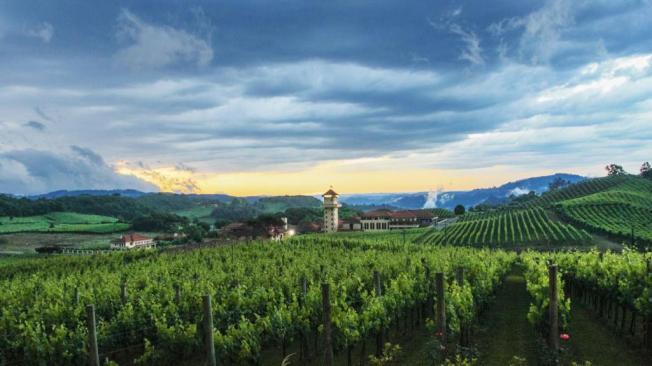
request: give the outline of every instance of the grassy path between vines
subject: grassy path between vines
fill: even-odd
[[[569,357],[576,361],[590,361],[593,366],[605,366],[622,365],[635,366],[652,365],[652,360],[646,363],[642,356],[633,351],[598,319],[580,304],[574,303],[571,312],[571,321],[569,325],[571,336]]]
[[[503,366],[508,365],[514,356],[526,359],[528,365],[536,365],[537,357],[537,348],[534,331],[527,319],[530,299],[526,289],[525,280],[521,273],[520,268],[516,267],[507,277],[504,284],[497,292],[495,301],[480,319],[480,330],[475,340],[479,353],[479,364],[489,366]]]

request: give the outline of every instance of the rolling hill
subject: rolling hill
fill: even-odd
[[[632,175],[620,175],[609,177],[586,179],[560,189],[546,192],[535,198],[518,204],[514,203],[486,212],[468,213],[444,230],[430,230],[418,240],[425,243],[479,246],[509,246],[551,244],[573,246],[591,242],[591,236],[587,233],[595,233],[611,239],[615,243],[631,242],[641,247],[652,244],[652,180]],[[515,187],[514,183],[505,188]]]
[[[620,241],[634,241],[640,243],[652,243],[652,180],[630,175],[608,177],[591,179],[575,185],[542,196],[528,203],[528,205],[546,207],[553,209],[566,221],[575,225],[600,234],[606,235]]]

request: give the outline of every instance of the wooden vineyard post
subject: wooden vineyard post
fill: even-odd
[[[334,359],[332,343],[331,324],[331,313],[330,292],[329,283],[322,283],[322,295],[323,317],[324,343],[324,366],[334,366]]]
[[[470,332],[469,325],[463,322],[460,325],[460,345],[464,347],[468,346],[470,339]],[[464,267],[458,267],[456,273],[456,279],[459,286],[462,287],[464,286]]]
[[[121,281],[120,288],[120,295],[121,301],[123,305],[126,304],[127,300],[127,290],[126,279],[123,278]]]
[[[214,343],[213,332],[213,320],[211,299],[211,295],[203,295],[203,310],[204,314],[203,319],[204,337],[206,357],[206,364],[209,366],[216,366],[216,359]]]
[[[299,301],[299,305],[301,308],[305,307],[307,295],[307,280],[305,276],[301,276],[300,283],[301,295]],[[300,352],[299,356],[300,360],[306,359],[307,353],[307,338],[304,330],[302,329],[300,332]]]
[[[456,281],[457,283],[460,287],[464,285],[464,268],[462,267],[458,267],[456,270]]]
[[[437,301],[437,332],[440,337],[443,344],[445,344],[446,340],[446,332],[447,328],[446,321],[445,294],[445,288],[444,273],[436,273],[435,277],[435,281]]]
[[[433,282],[432,281],[430,272],[430,268],[426,266],[425,269],[425,276],[427,283],[428,295],[426,301],[426,311],[424,315],[424,317],[429,317],[433,310],[433,296],[432,292],[433,286],[432,287]]]
[[[99,357],[98,346],[97,342],[96,323],[95,312],[94,305],[91,304],[86,307],[87,322],[88,332],[88,342],[89,364],[92,366],[100,366]]]
[[[549,335],[549,344],[554,352],[558,352],[559,348],[559,336],[558,313],[557,283],[557,265],[549,265],[549,320],[550,324]]]
[[[74,292],[74,301],[75,305],[79,305],[80,301],[80,295],[79,288],[77,287],[75,287]]]
[[[378,332],[376,336],[376,356],[379,357],[383,354],[383,324],[381,324],[381,327]],[[380,277],[380,273],[377,271],[373,271],[373,278],[375,290],[376,297],[382,297],[382,286]]]
[[[177,283],[176,283],[172,286],[174,287],[175,299],[175,303],[178,308],[180,306],[181,298],[181,292],[180,285]]]

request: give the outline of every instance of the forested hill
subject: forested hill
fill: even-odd
[[[137,217],[153,213],[155,210],[142,203],[135,199],[121,196],[78,196],[64,197],[53,199],[43,199],[33,200],[25,198],[17,198],[0,194],[0,216],[30,216],[41,215],[53,212],[71,212],[93,214],[109,216],[130,221]]]
[[[53,212],[72,212],[102,215],[114,217],[127,221],[131,221],[135,218],[156,213],[173,213],[198,207],[222,207],[227,210],[234,206],[245,205],[252,213],[249,217],[262,213],[272,213],[284,211],[289,208],[311,207],[315,208],[321,206],[321,202],[316,198],[307,196],[293,196],[259,197],[251,200],[237,199],[239,205],[230,205],[236,198],[225,195],[205,195],[161,193],[151,193],[134,196],[126,196],[116,193],[112,195],[90,194],[73,195],[57,194],[53,199],[43,198],[21,198],[5,195],[0,195],[0,216],[28,216],[41,215]]]

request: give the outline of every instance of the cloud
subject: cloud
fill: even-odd
[[[39,116],[45,120],[50,122],[54,122],[55,121],[38,106],[37,106],[35,107],[34,108],[34,112],[38,114]]]
[[[180,171],[184,171],[192,173],[195,173],[197,170],[194,168],[182,162],[175,164],[175,169]]]
[[[417,2],[401,9],[391,2],[351,2],[315,9],[300,2],[288,1],[262,12],[247,1],[224,4],[201,3],[204,10],[183,13],[166,3],[130,5],[130,10],[122,10],[113,2],[103,3],[102,14],[92,28],[78,19],[88,19],[82,8],[67,22],[51,13],[47,19],[57,26],[56,41],[45,47],[26,41],[21,24],[9,24],[1,45],[6,52],[0,63],[0,105],[3,111],[0,144],[5,150],[21,150],[40,145],[62,150],[91,165],[92,155],[69,149],[72,145],[101,150],[106,166],[121,160],[144,163],[135,170],[154,170],[163,176],[151,175],[173,189],[189,190],[202,179],[187,184],[184,180],[210,172],[300,171],[318,163],[365,161],[352,167],[390,170],[411,165],[424,169],[508,165],[530,170],[562,165],[604,166],[604,159],[638,160],[652,152],[640,139],[648,134],[652,105],[652,76],[650,72],[649,21],[652,11],[649,2],[506,1],[494,4],[491,12],[483,12],[480,4],[466,4],[462,10],[439,2]],[[9,9],[3,16],[36,25],[36,14]],[[24,126],[30,119],[47,125],[48,134]],[[424,22],[424,14],[446,14],[435,21]],[[214,23],[219,26],[213,51],[211,35]],[[180,163],[196,171],[186,171]]]
[[[54,28],[51,24],[47,22],[43,22],[31,28],[26,30],[25,33],[27,36],[34,37],[39,39],[45,43],[49,43],[53,37],[55,32]]]
[[[46,126],[42,123],[37,121],[31,120],[24,124],[24,126],[32,128],[36,130],[41,131],[45,130]]]
[[[563,0],[552,0],[547,2],[539,9],[525,16],[508,18],[492,24],[486,29],[495,36],[502,37],[507,33],[519,30],[522,32],[518,41],[517,52],[519,56],[534,64],[547,63],[558,53],[568,46],[562,39],[563,32],[573,25],[575,19],[574,14],[576,10],[575,1]]]
[[[118,174],[98,155],[89,149],[78,147],[73,147],[70,152],[56,152],[32,149],[14,150],[0,152],[0,192],[19,194],[35,194],[64,189],[72,190],[79,189],[125,189],[129,188],[147,191],[157,191],[157,187],[134,176]]]
[[[120,162],[117,167],[117,171],[126,174],[132,175],[155,185],[165,192],[184,193],[200,193],[201,191],[199,184],[194,175],[197,171],[180,162],[174,166],[156,168],[152,168],[141,162],[132,163],[128,162]]]
[[[464,46],[458,57],[461,60],[467,61],[473,65],[485,65],[485,60],[482,55],[481,39],[473,31],[466,29],[453,20],[462,14],[462,8],[457,8],[438,22],[428,19],[427,20],[429,25],[433,28],[440,31],[443,30],[455,35],[461,40]]]
[[[106,164],[101,156],[90,149],[74,145],[70,145],[70,149],[74,152],[80,157],[88,161],[94,165],[99,166],[105,166]]]
[[[462,60],[466,60],[473,64],[478,65],[483,65],[485,62],[482,56],[482,49],[480,46],[480,40],[474,32],[465,30],[457,24],[452,24],[449,28],[450,32],[459,36],[464,43],[465,47],[459,57]]]
[[[181,64],[194,64],[198,66],[207,66],[213,58],[214,53],[209,40],[202,39],[183,30],[176,29],[169,26],[158,26],[146,22],[128,10],[123,9],[118,19],[118,39],[129,45],[121,49],[115,54],[115,58],[119,64],[135,69],[156,68]]]

